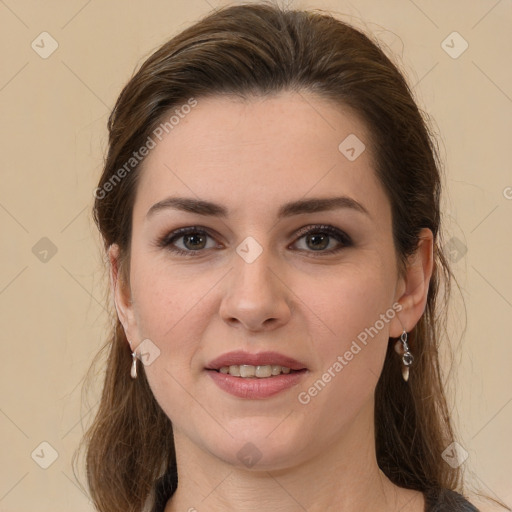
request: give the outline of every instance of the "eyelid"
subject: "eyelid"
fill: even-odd
[[[294,237],[299,238],[314,231],[323,232],[333,235],[331,236],[337,235],[337,236],[345,238],[347,243],[351,243],[350,237],[342,230],[333,226],[326,224],[310,224],[305,226],[294,232]]]

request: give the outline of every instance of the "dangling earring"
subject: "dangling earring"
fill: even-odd
[[[137,356],[135,351],[133,352],[132,353],[132,361],[131,370],[130,374],[132,379],[136,379],[137,377]]]
[[[407,341],[408,336],[406,331],[404,330],[399,339],[395,344],[395,349],[397,353],[402,354],[402,360],[403,364],[402,373],[403,379],[407,382],[409,378],[409,366],[414,362],[414,358],[410,351],[408,346]],[[402,346],[399,345],[402,344]]]

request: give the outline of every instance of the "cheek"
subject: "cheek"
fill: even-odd
[[[304,289],[301,296],[308,297],[305,302],[309,309],[317,315],[319,329],[324,335],[322,339],[330,346],[341,349],[345,347],[367,329],[371,328],[392,305],[394,289],[392,279],[392,273],[385,271],[384,267],[379,264],[370,265],[361,263],[341,267],[336,272],[310,283],[308,292]],[[379,322],[377,326],[383,337],[387,337],[388,323]]]
[[[209,304],[204,292],[212,287],[211,281],[203,277],[192,281],[184,282],[160,272],[158,279],[152,275],[141,281],[138,288],[137,321],[141,337],[151,339],[159,348],[159,357],[150,365],[144,368],[150,386],[156,400],[176,427],[186,430],[192,413],[206,423],[209,418],[200,407],[196,410],[196,404],[192,397],[197,394],[195,390],[195,370],[193,363],[201,346],[201,340],[210,315],[204,308]]]
[[[177,272],[170,272],[168,268],[160,268],[155,265],[142,266],[139,260],[139,266],[133,276],[132,291],[135,302],[134,307],[137,329],[140,340],[149,339],[158,347],[158,357],[149,365],[145,365],[144,370],[151,388],[157,401],[170,417],[178,411],[187,411],[190,407],[190,397],[185,391],[193,388],[192,364],[197,353],[211,312],[205,312],[209,304],[207,293],[218,280],[204,274],[198,275],[193,279],[180,277]]]
[[[219,279],[210,274],[195,272],[192,277],[189,272],[171,269],[166,265],[153,262],[147,257],[148,262],[139,261],[139,266],[132,279],[132,292],[134,297],[136,321],[139,333],[143,337],[147,337],[164,346],[173,345],[181,339],[190,335],[195,327],[199,327],[204,316],[200,314],[204,308],[208,293]]]
[[[342,269],[336,278],[329,279],[324,286],[318,286],[315,293],[310,293],[306,306],[312,311],[318,312],[319,320],[312,319],[318,327],[311,331],[315,352],[319,363],[317,369],[302,389],[307,395],[304,399],[312,398],[318,408],[326,407],[335,409],[344,417],[349,411],[351,406],[357,408],[373,392],[382,369],[388,345],[388,335],[390,322],[396,314],[392,306],[394,288],[392,280],[392,272],[383,272],[381,265],[354,267]]]

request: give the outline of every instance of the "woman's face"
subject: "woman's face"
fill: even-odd
[[[381,372],[389,338],[403,332],[397,315],[406,284],[399,278],[392,237],[390,204],[374,172],[366,127],[355,115],[313,95],[287,93],[244,101],[228,97],[198,98],[197,105],[158,141],[145,160],[134,204],[129,298],[116,294],[118,310],[133,349],[142,341],[144,369],[156,399],[171,420],[177,438],[231,464],[275,468],[298,464],[328,449],[361,421],[365,435],[373,429],[373,393]],[[282,366],[295,368],[283,374]]]

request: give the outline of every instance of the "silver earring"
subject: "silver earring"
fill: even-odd
[[[409,347],[407,341],[408,336],[406,331],[404,330],[400,337],[400,340],[397,341],[395,345],[395,349],[397,353],[402,354],[402,363],[403,361],[402,373],[403,379],[407,382],[409,378],[409,366],[411,366],[414,360],[413,354],[409,351]]]
[[[132,353],[132,361],[131,370],[130,374],[132,379],[136,379],[137,377],[137,356],[135,351],[133,352]]]

